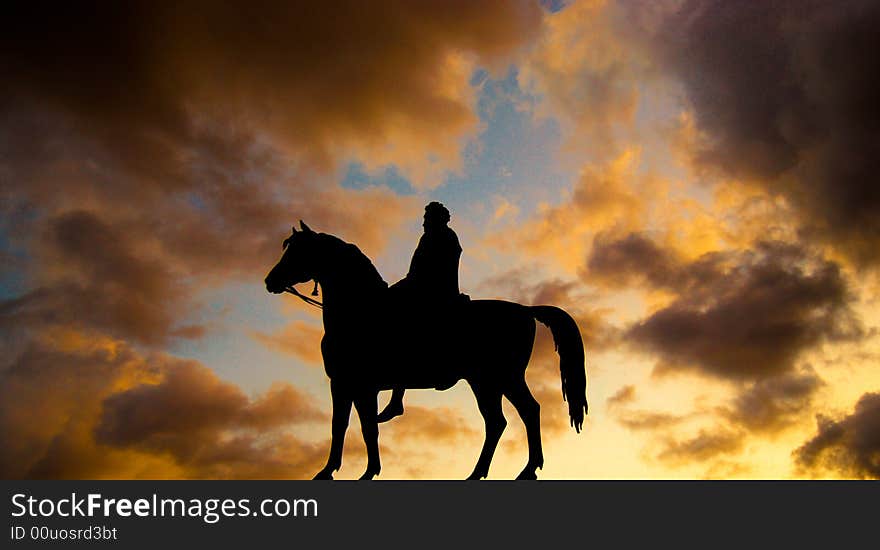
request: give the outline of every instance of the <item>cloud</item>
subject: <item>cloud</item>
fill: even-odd
[[[798,466],[804,470],[815,475],[828,474],[849,478],[880,479],[880,393],[865,393],[859,399],[852,413],[836,420],[820,414],[817,419],[817,433],[793,453]]]
[[[624,427],[632,431],[637,431],[646,430],[650,431],[659,430],[664,430],[680,424],[688,418],[685,416],[662,412],[658,412],[639,410],[633,411],[622,411],[616,414],[616,420]]]
[[[204,364],[159,353],[142,354],[125,342],[97,334],[55,329],[46,331],[41,339],[30,341],[25,351],[0,369],[0,435],[9,441],[0,460],[0,476],[7,478],[240,479],[308,478],[319,470],[327,456],[330,419],[310,395],[290,384],[276,382],[264,393],[249,397],[236,385],[222,380]],[[482,429],[451,408],[408,405],[406,416],[381,429],[382,453],[393,471],[399,464],[410,476],[431,476],[449,448],[470,445],[476,453],[482,440]],[[346,467],[358,471],[366,457],[355,426],[345,448]],[[553,389],[562,428],[568,427],[557,384]],[[430,452],[423,447],[426,440],[437,444]]]
[[[42,244],[43,259],[49,264],[35,282],[38,286],[23,296],[0,303],[0,322],[22,324],[73,324],[102,330],[148,343],[158,343],[174,333],[186,336],[199,336],[198,327],[177,325],[177,318],[182,312],[178,306],[184,298],[186,287],[175,279],[170,269],[160,261],[138,253],[138,245],[132,233],[117,230],[89,212],[73,211],[49,220]]]
[[[482,430],[477,430],[457,411],[448,407],[433,407],[429,408],[413,405],[407,405],[404,416],[381,429],[383,438],[387,433],[395,443],[400,442],[420,444],[426,442],[442,445],[457,445],[463,441],[472,442],[482,442],[483,435]]]
[[[672,466],[680,466],[694,462],[708,462],[720,456],[739,453],[744,447],[745,441],[744,432],[732,431],[719,427],[700,430],[695,436],[683,439],[670,439],[666,441],[665,448],[655,456],[660,461]]]
[[[880,205],[872,171],[878,133],[875,97],[880,86],[880,68],[872,58],[860,52],[874,50],[880,11],[871,1],[850,2],[843,6],[788,0],[756,7],[719,0],[697,0],[644,3],[621,0],[610,2],[578,2],[547,18],[547,29],[525,66],[524,80],[531,79],[546,98],[545,105],[563,121],[576,120],[576,136],[590,140],[586,149],[600,161],[617,152],[622,142],[644,143],[647,133],[662,128],[664,121],[647,123],[634,115],[638,112],[663,117],[673,115],[680,87],[686,111],[680,114],[693,134],[682,147],[700,174],[720,175],[731,184],[760,189],[794,209],[801,235],[836,248],[860,264],[874,264],[880,256],[880,227],[874,214]]]
[[[880,93],[880,69],[875,58],[863,52],[877,50],[880,9],[875,2],[859,1],[838,4],[793,1],[753,4],[718,0],[692,0],[664,13],[648,41],[658,64],[682,83],[702,138],[690,153],[695,165],[759,185],[773,195],[782,195],[798,207],[800,225],[809,236],[834,245],[858,262],[873,264],[880,258],[880,221],[876,214],[880,205],[880,194],[874,184],[880,114],[876,98]],[[634,18],[642,6],[629,3]]]
[[[325,420],[325,415],[317,411],[311,401],[290,385],[277,383],[263,396],[253,401],[249,400],[237,386],[220,381],[209,369],[192,362],[183,362],[168,371],[159,384],[142,384],[107,397],[102,404],[102,413],[95,431],[98,441],[106,444],[122,446],[137,442],[145,445],[172,448],[178,445],[186,448],[195,443],[200,433],[253,428],[268,430],[293,423]]]
[[[583,294],[581,285],[575,280],[570,281],[554,278],[531,282],[532,274],[527,270],[515,269],[481,281],[479,288],[488,295],[528,305],[554,305],[567,311],[575,320],[580,329],[586,350],[588,354],[606,350],[616,344],[619,336],[619,330],[604,319],[608,311],[588,306],[590,296]],[[551,335],[540,324],[533,353],[533,360],[558,361]]]
[[[310,364],[321,365],[323,360],[321,352],[321,343],[324,333],[322,328],[317,327],[313,324],[302,321],[294,321],[276,333],[270,334],[259,332],[252,333],[255,338],[272,349],[293,355]]]
[[[2,304],[2,308],[47,324],[100,330],[141,344],[162,345],[175,338],[201,337],[207,328],[183,320],[197,312],[196,292],[204,288],[240,281],[259,283],[278,256],[281,239],[299,217],[314,227],[357,243],[367,254],[377,254],[403,219],[420,214],[415,201],[383,188],[344,189],[334,181],[334,168],[356,156],[369,166],[397,163],[415,175],[455,167],[461,138],[476,126],[469,75],[472,65],[501,63],[538,33],[543,15],[538,4],[499,2],[490,10],[468,3],[364,8],[357,1],[329,7],[260,2],[242,6],[203,3],[172,7],[138,3],[125,7],[17,6],[6,18],[14,23],[0,38],[3,89],[0,93],[0,193],[4,198],[2,232],[22,254],[23,292]]]
[[[237,386],[222,381],[205,365],[159,353],[143,355],[124,342],[91,333],[57,330],[46,332],[0,372],[0,433],[8,443],[0,463],[0,474],[7,478],[246,478],[304,477],[314,472],[323,459],[325,448],[295,437],[288,428],[326,420],[324,412],[318,411],[310,397],[288,384],[275,384],[262,396],[247,398]]]
[[[637,150],[625,150],[610,162],[596,166],[589,165],[584,167],[570,197],[558,206],[540,205],[536,216],[521,228],[490,237],[490,242],[503,248],[515,243],[515,248],[532,256],[549,256],[567,270],[574,272],[581,266],[589,243],[589,237],[600,231],[628,232],[642,229],[648,214],[649,199],[656,191],[658,182],[651,177],[636,177],[639,155]]]
[[[688,415],[680,415],[662,412],[628,409],[636,400],[636,387],[632,385],[626,385],[606,400],[606,407],[613,418],[623,426],[632,431],[662,431],[667,432],[672,428],[682,423],[688,419]]]
[[[23,314],[56,323],[74,323],[100,329],[144,343],[157,344],[176,337],[199,336],[199,329],[181,323],[181,317],[194,308],[194,293],[203,288],[241,280],[258,284],[280,254],[280,243],[298,217],[306,219],[318,230],[333,232],[360,245],[368,254],[380,251],[392,231],[415,206],[412,199],[398,197],[386,189],[346,190],[336,186],[326,187],[281,174],[283,161],[277,152],[264,152],[258,167],[236,155],[253,155],[245,148],[226,158],[207,159],[217,175],[189,174],[196,179],[186,191],[164,194],[131,173],[94,170],[110,174],[110,181],[83,179],[69,182],[65,196],[49,191],[59,183],[55,179],[43,189],[22,187],[13,194],[10,203],[31,204],[15,222],[14,242],[28,251],[23,267],[26,292],[3,305]]]
[[[606,406],[611,409],[632,403],[636,397],[636,389],[634,385],[629,384],[622,387],[606,400]]]
[[[731,407],[720,409],[720,414],[730,422],[748,430],[753,434],[764,433],[772,435],[799,423],[813,408],[814,396],[825,383],[813,371],[795,372],[757,381],[742,391],[733,399]]]
[[[862,334],[860,323],[850,308],[852,297],[847,283],[837,263],[814,256],[797,245],[774,242],[758,242],[752,250],[708,254],[687,262],[670,251],[664,251],[641,235],[631,235],[619,241],[598,241],[587,263],[588,275],[609,281],[616,274],[616,281],[641,280],[648,286],[671,289],[677,295],[672,302],[629,328],[626,335],[633,346],[660,357],[655,372],[692,371],[727,380],[755,380],[791,371],[801,353],[823,341],[857,340]]]
[[[545,100],[541,108],[552,114],[564,125],[569,125],[572,139],[588,139],[589,147],[578,147],[594,155],[598,152],[602,155],[614,153],[618,134],[633,123],[639,99],[639,78],[646,69],[644,56],[628,44],[614,3],[585,0],[574,3],[547,17],[546,29],[523,64],[522,81],[532,85]]]
[[[689,412],[675,413],[631,408],[636,400],[636,386],[626,385],[607,400],[607,407],[611,417],[628,431],[648,433],[649,439],[645,455],[673,468],[696,465],[706,468],[703,475],[708,478],[724,478],[746,473],[751,469],[745,464],[721,457],[739,454],[747,443],[774,437],[791,428],[800,425],[814,409],[815,397],[825,383],[809,367],[799,371],[759,380],[743,387],[737,385],[733,395],[726,404],[719,406],[698,405]],[[695,434],[692,430],[694,425],[699,426]]]
[[[633,232],[622,238],[618,238],[607,232],[601,232],[594,237],[592,249],[587,259],[585,278],[594,284],[600,284],[614,288],[642,285],[658,288],[681,288],[686,286],[690,271],[682,265],[684,261],[675,251],[660,246],[650,238],[641,233]]]
[[[277,383],[264,395],[254,400],[248,399],[237,386],[220,381],[211,370],[192,362],[179,364],[169,370],[158,384],[142,384],[109,396],[102,402],[102,410],[94,429],[96,443],[114,448],[133,449],[147,453],[169,456],[179,465],[202,477],[273,477],[294,471],[301,471],[302,464],[295,462],[319,454],[317,448],[301,444],[289,434],[273,432],[288,425],[328,420],[310,398],[288,384]],[[293,456],[285,456],[285,451],[298,453]]]
[[[42,8],[36,5],[20,6],[7,17],[16,23],[4,34],[2,45],[6,94],[20,106],[35,102],[71,115],[70,121],[116,152],[122,160],[133,167],[165,175],[150,157],[139,157],[138,150],[168,153],[169,139],[187,135],[208,119],[258,127],[297,158],[318,166],[333,163],[340,151],[369,153],[364,160],[415,166],[433,156],[450,165],[456,158],[458,138],[476,126],[467,82],[475,62],[490,65],[500,63],[539,33],[543,10],[534,2],[407,4],[391,2],[366,8],[360,2],[310,5],[266,2],[217,6],[207,1],[170,7],[141,2],[125,7]]]
[[[654,445],[660,447],[651,454],[668,466],[707,465],[707,476],[726,475],[727,466],[718,471],[719,457],[738,453],[748,441],[773,437],[803,422],[814,410],[816,398],[825,382],[809,367],[798,367],[803,354],[823,342],[861,340],[865,333],[852,307],[855,297],[838,264],[800,244],[757,241],[748,249],[709,252],[691,259],[672,246],[661,245],[641,232],[622,236],[601,232],[595,239],[583,273],[584,279],[606,289],[637,288],[665,291],[671,297],[648,316],[627,328],[624,338],[637,348],[659,358],[654,373],[691,372],[735,384],[729,403],[715,407],[700,406],[682,415],[624,407],[635,398],[634,392],[619,395],[626,402],[609,401],[609,407],[618,423],[630,430],[651,431]],[[696,435],[683,435],[685,422],[702,425]]]

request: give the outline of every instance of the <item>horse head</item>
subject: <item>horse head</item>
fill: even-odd
[[[300,221],[300,231],[293,227],[291,235],[282,242],[283,254],[279,261],[266,276],[265,281],[267,291],[277,294],[285,291],[285,289],[293,285],[315,279],[317,275],[317,256],[316,251],[318,234],[308,227],[304,222]]]

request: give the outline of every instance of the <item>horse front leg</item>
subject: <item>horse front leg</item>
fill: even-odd
[[[337,383],[331,382],[331,394],[333,410],[332,415],[331,447],[327,463],[323,469],[315,475],[313,479],[333,479],[332,474],[341,467],[345,435],[349,424],[352,401],[350,394]]]
[[[472,480],[479,480],[488,476],[490,465],[500,438],[507,424],[502,411],[501,402],[502,395],[499,388],[489,384],[475,384],[471,383],[480,411],[484,419],[485,427],[485,439],[479,459],[472,473],[467,479]]]
[[[362,432],[367,449],[368,461],[366,470],[360,479],[365,480],[369,480],[380,473],[381,465],[378,442],[377,401],[378,391],[365,392],[356,396],[354,400],[354,404],[358,414],[362,428]]]

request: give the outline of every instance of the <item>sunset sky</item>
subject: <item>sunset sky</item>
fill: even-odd
[[[437,199],[448,207],[462,246],[461,289],[473,297],[559,305],[578,320],[587,350],[589,416],[580,435],[570,428],[550,333],[540,327],[527,378],[541,406],[545,464],[540,479],[654,478],[880,478],[880,185],[875,164],[880,157],[880,3],[873,1],[482,1],[250,2],[17,3],[4,7],[0,36],[0,339],[0,478],[309,478],[324,464],[329,443],[330,388],[320,358],[321,315],[289,295],[268,295],[262,280],[281,255],[281,243],[298,220],[360,246],[390,284],[404,276],[420,234],[424,204]],[[449,391],[408,391],[405,415],[379,427],[384,479],[465,478],[475,465],[484,427],[470,389],[462,382]],[[525,432],[512,407],[504,403],[508,423],[489,478],[513,478],[527,461]],[[366,466],[363,443],[354,413],[339,478],[357,478]]]

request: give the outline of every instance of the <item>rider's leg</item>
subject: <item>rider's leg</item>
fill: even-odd
[[[403,398],[405,393],[405,389],[401,387],[393,389],[392,396],[389,402],[383,410],[377,417],[377,422],[381,423],[386,422],[397,416],[402,415],[404,411]]]

